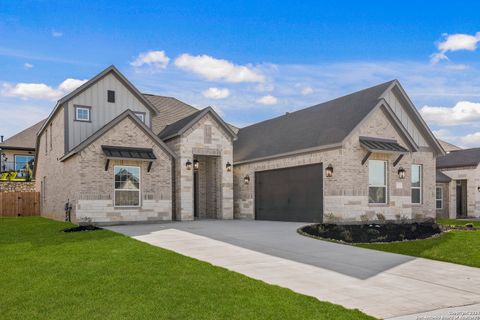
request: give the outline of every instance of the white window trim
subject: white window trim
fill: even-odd
[[[417,164],[412,164],[411,173],[413,176],[413,168],[414,166],[418,166],[420,168],[419,177],[419,182],[420,186],[419,187],[415,187],[411,186],[411,201],[412,199],[412,190],[415,189],[419,189],[420,193],[419,200],[419,202],[413,202],[412,200],[412,204],[419,205],[423,203],[423,165]],[[412,184],[412,181],[411,182]]]
[[[141,167],[139,166],[119,165],[115,165],[113,168],[114,177],[113,182],[113,204],[115,208],[138,208],[142,206],[142,201],[141,192],[142,188]],[[138,188],[139,198],[138,205],[116,205],[116,191],[135,191],[131,189],[116,189],[115,186],[115,168],[118,168],[116,167],[121,167],[138,168],[139,170],[139,190]]]
[[[91,108],[86,106],[75,106],[75,121],[86,122],[90,122],[91,120]],[[88,119],[80,119],[78,116],[78,111],[81,110],[86,110],[88,115]]]
[[[370,205],[384,205],[388,203],[389,192],[388,187],[388,170],[389,166],[388,165],[388,161],[384,160],[369,160],[368,162],[370,165],[370,161],[379,161],[384,163],[385,175],[385,185],[371,185],[370,182],[369,172],[368,175],[368,187],[367,191],[368,203]],[[370,193],[369,191],[370,187],[384,187],[385,189],[385,202],[370,202]]]
[[[439,188],[440,190],[440,198],[437,198],[437,193],[435,192],[436,197],[435,198],[435,203],[436,209],[438,209],[440,210],[444,208],[444,201],[443,188],[441,187],[436,187],[436,192]],[[440,200],[441,206],[438,208],[436,205],[438,200],[439,202]]]

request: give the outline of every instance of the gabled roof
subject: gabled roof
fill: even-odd
[[[449,183],[452,179],[439,170],[436,170],[436,182],[439,183]]]
[[[236,135],[234,131],[223,120],[210,106],[206,108],[198,111],[165,127],[158,135],[162,140],[169,140],[181,135],[207,114],[211,114],[217,121],[221,126],[223,126],[227,133],[231,135],[231,137],[235,139]]]
[[[480,148],[473,148],[469,149],[465,149],[461,150],[453,151],[443,156],[436,159],[436,164],[437,168],[441,169],[445,168],[468,167],[476,167],[480,162]]]
[[[174,158],[178,156],[160,139],[136,116],[130,109],[128,109],[108,123],[101,128],[78,145],[65,155],[58,160],[63,161],[80,152],[85,148],[109,131],[112,128],[123,120],[128,117],[141,129],[148,135],[164,150],[168,153]]]
[[[113,65],[111,65],[79,87],[70,93],[58,100],[54,108],[39,131],[39,133],[43,131],[57,111],[63,104],[76,96],[84,91],[90,87],[98,81],[110,73],[113,73],[132,93],[135,96],[148,108],[152,111],[154,115],[157,114],[157,110],[149,100],[144,97],[128,79]]]
[[[37,133],[40,129],[45,121],[45,119],[32,126],[20,132],[0,143],[0,149],[5,149],[26,150],[35,150],[35,146],[36,136]]]
[[[463,149],[459,147],[443,140],[439,139],[437,139],[440,144],[444,150],[448,153],[449,152],[458,150],[462,150]]]
[[[377,106],[381,96],[395,81],[394,80],[366,89],[329,101],[275,118],[268,120],[240,129],[238,133],[238,138],[234,143],[234,161],[237,162],[262,158],[294,152],[298,150],[306,150],[321,146],[339,146],[342,142],[365,117]]]

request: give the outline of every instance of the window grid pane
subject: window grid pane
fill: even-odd
[[[383,204],[387,203],[387,162],[380,160],[369,160],[369,203],[374,203]]]
[[[140,206],[140,167],[124,166],[115,166],[114,171],[115,206]]]

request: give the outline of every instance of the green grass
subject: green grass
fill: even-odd
[[[286,289],[270,285],[218,267],[140,242],[119,234],[105,230],[64,234],[61,230],[72,225],[66,223],[53,221],[38,217],[26,218],[0,218],[0,319],[231,319],[373,319],[359,311],[346,309],[340,306],[320,301],[314,298],[298,294]]]
[[[470,231],[452,230],[439,236],[428,239],[390,243],[357,244],[361,247],[390,252],[419,257],[455,263],[475,267],[480,267],[480,231]]]
[[[444,219],[440,218],[436,220],[438,224],[447,225],[453,225],[466,226],[464,225],[470,223],[474,225],[474,227],[479,227],[480,229],[480,220],[471,220],[451,219]]]

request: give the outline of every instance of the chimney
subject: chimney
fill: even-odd
[[[4,137],[2,134],[0,137],[0,143],[4,141]]]

